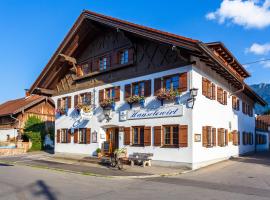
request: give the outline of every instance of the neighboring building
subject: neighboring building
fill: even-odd
[[[93,155],[98,147],[102,147],[106,150],[112,151],[117,148],[127,147],[128,155],[137,152],[154,153],[154,163],[169,165],[185,165],[195,169],[233,156],[254,151],[255,125],[254,104],[258,103],[264,106],[267,103],[248,87],[243,80],[250,76],[245,69],[222,43],[206,43],[105,16],[88,11],[84,11],[78,19],[45,68],[30,89],[31,93],[51,96],[57,106],[56,125],[55,152],[75,153]],[[247,132],[249,138],[248,142],[243,143],[243,138]]]
[[[18,133],[23,133],[23,129],[26,122],[29,116],[37,116],[45,122],[46,128],[53,127],[55,118],[54,111],[54,102],[50,98],[37,95],[30,95],[32,96],[27,96],[23,98],[8,101],[0,105],[0,141],[16,140]]]
[[[270,141],[269,143],[270,137],[270,131],[269,127],[270,121],[270,115],[261,115],[256,117],[256,135],[255,139],[256,143],[256,151],[269,151],[270,145]]]

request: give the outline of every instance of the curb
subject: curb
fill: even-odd
[[[41,169],[53,170],[53,171],[70,173],[74,174],[78,174],[88,176],[90,176],[102,178],[106,178],[123,179],[142,179],[151,178],[166,177],[170,177],[188,173],[193,171],[195,170],[189,170],[175,173],[161,174],[144,175],[130,176],[116,176],[102,175],[93,173],[81,172],[70,170],[63,169],[51,167],[36,165],[32,164],[20,163],[15,162],[1,161],[0,159],[0,163],[5,164],[21,166],[26,166]]]

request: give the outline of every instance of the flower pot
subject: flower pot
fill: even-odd
[[[97,155],[98,158],[100,159],[102,157],[102,153],[100,151]]]
[[[140,105],[143,109],[144,107],[145,100],[143,99],[142,98],[139,102]]]
[[[115,111],[115,105],[114,101],[111,105],[112,112],[113,111]]]
[[[164,99],[160,99],[161,106],[165,105],[164,104]]]
[[[180,104],[180,96],[176,96],[175,98],[175,102],[176,104]]]
[[[130,107],[131,110],[132,108],[133,103],[132,105],[132,103],[128,103]]]

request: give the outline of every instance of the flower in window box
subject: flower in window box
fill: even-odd
[[[126,101],[130,106],[131,108],[132,106],[132,104],[136,103],[140,103],[141,106],[144,106],[145,98],[144,96],[134,95],[126,99]]]
[[[178,104],[179,102],[180,95],[181,93],[177,90],[172,90],[174,89],[167,90],[163,88],[159,90],[157,94],[157,99],[160,100],[162,105],[163,105],[163,101],[166,100],[176,100]]]
[[[84,113],[90,113],[91,111],[91,106],[89,105],[83,105],[81,109],[82,109]]]
[[[110,108],[114,107],[115,104],[114,99],[108,98],[104,99],[101,103],[100,101],[100,105],[103,109]]]

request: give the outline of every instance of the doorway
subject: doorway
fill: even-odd
[[[110,143],[109,144],[109,153],[113,153],[115,150],[119,148],[119,128],[108,128],[106,131],[106,142]]]

